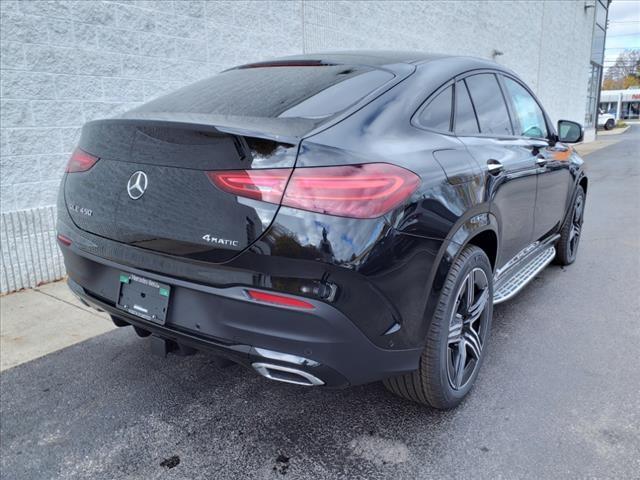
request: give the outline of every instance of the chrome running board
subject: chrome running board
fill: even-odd
[[[493,303],[496,304],[503,302],[513,297],[521,290],[541,271],[554,259],[556,251],[553,245],[547,246],[558,237],[544,243],[541,249],[523,259],[516,265],[511,266],[505,271],[500,272],[498,276],[494,281],[494,292]]]

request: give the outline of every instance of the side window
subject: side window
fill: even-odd
[[[432,129],[442,131],[450,131],[450,124],[453,94],[452,93],[453,87],[450,86],[441,92],[427,104],[420,114],[418,121],[421,126]]]
[[[481,133],[491,135],[513,135],[513,133],[507,108],[499,85],[497,79],[494,74],[478,74],[465,78],[477,116]]]
[[[455,125],[454,130],[457,135],[470,135],[477,134],[480,132],[477,120],[468,90],[464,81],[460,81],[456,83],[455,100],[456,105],[455,110]]]
[[[516,134],[527,137],[546,138],[548,134],[544,115],[540,107],[536,101],[522,85],[510,78],[504,76],[504,82],[507,91],[512,100],[520,131]]]

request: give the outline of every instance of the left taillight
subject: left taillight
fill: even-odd
[[[72,154],[67,164],[66,169],[66,173],[70,173],[83,172],[88,170],[93,167],[99,158],[88,153],[78,148],[76,148]]]
[[[62,234],[58,234],[57,237],[58,241],[62,244],[66,246],[71,246],[72,242],[72,240],[66,236]]]
[[[418,187],[420,179],[415,173],[398,166],[382,163],[286,169],[243,170],[206,172],[212,182],[222,190],[235,195],[310,211],[353,218],[377,218],[387,213],[405,201]]]

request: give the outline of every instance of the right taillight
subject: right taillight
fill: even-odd
[[[68,173],[83,172],[88,170],[100,159],[78,148],[76,148],[72,154],[67,164],[66,171]]]
[[[383,163],[371,163],[355,165],[319,167],[306,167],[290,169],[243,170],[207,172],[208,176],[217,187],[232,194],[273,203],[280,203],[285,206],[327,214],[356,218],[375,218],[383,215],[399,205],[409,197],[418,187],[420,180],[415,173],[400,167]]]

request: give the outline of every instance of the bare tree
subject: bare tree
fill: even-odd
[[[631,86],[640,85],[640,49],[630,49],[622,52],[618,57],[613,65],[607,68],[603,82],[603,89],[607,90],[616,89],[625,89]]]

